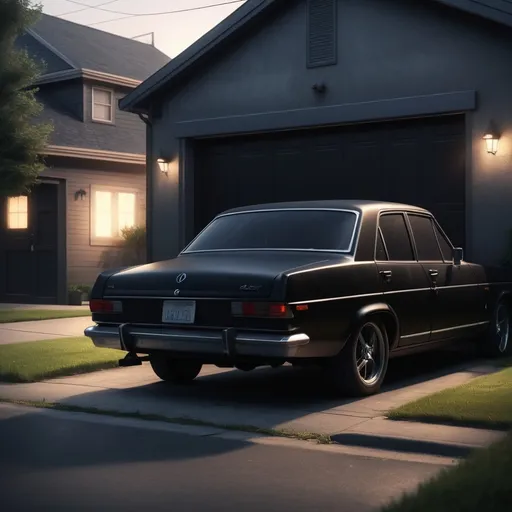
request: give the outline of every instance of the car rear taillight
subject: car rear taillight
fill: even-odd
[[[281,303],[257,302],[232,302],[232,315],[239,317],[273,318],[292,318],[293,314],[288,305]]]
[[[92,313],[106,313],[104,314],[113,313],[122,313],[122,302],[118,301],[112,301],[100,299],[93,299],[89,301],[89,308]]]

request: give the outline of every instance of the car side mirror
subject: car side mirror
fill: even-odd
[[[463,249],[461,248],[454,248],[453,251],[453,261],[456,266],[460,265],[463,260]]]

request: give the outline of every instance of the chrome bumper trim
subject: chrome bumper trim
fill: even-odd
[[[158,350],[196,354],[213,355],[233,357],[237,355],[245,356],[287,358],[296,356],[300,348],[310,342],[310,338],[305,334],[281,335],[277,334],[252,332],[233,329],[217,330],[203,330],[183,329],[164,326],[160,327],[153,327],[124,324],[122,326],[104,325],[97,325],[86,328],[84,332],[85,336],[89,337],[97,347],[124,350],[129,349],[143,353],[147,351]]]

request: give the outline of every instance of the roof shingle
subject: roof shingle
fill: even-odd
[[[46,14],[42,14],[39,20],[30,29],[64,55],[79,69],[87,69],[140,80],[144,80],[170,61],[169,57],[151,45],[99,30]]]

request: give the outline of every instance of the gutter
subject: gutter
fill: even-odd
[[[140,165],[146,163],[146,158],[144,154],[138,154],[118,152],[85,148],[67,146],[49,145],[44,150],[43,155],[52,156],[97,160]]]
[[[153,227],[153,221],[152,217],[153,211],[153,186],[154,182],[153,171],[153,125],[149,118],[150,117],[140,113],[137,116],[146,124],[146,259],[148,263],[154,262],[153,253],[152,241]]]
[[[142,83],[142,81],[136,79],[88,69],[71,69],[42,75],[35,81],[35,85],[39,85],[49,83],[54,83],[79,78],[88,79],[134,89]]]

